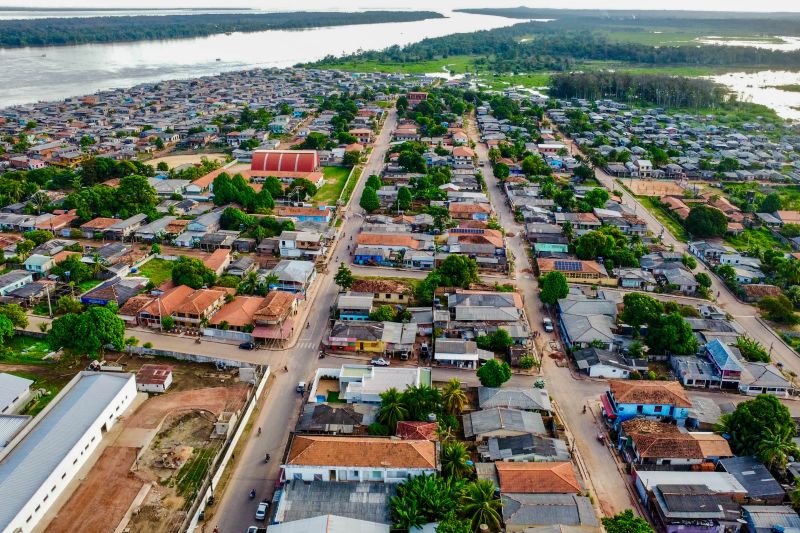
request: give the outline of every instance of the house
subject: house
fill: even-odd
[[[250,273],[255,271],[258,266],[254,259],[248,256],[242,256],[229,264],[226,273],[228,275],[235,276],[243,279]]]
[[[152,364],[144,364],[139,370],[136,375],[136,389],[141,392],[164,393],[169,388],[172,383],[173,379],[172,371],[173,369],[171,365]]]
[[[46,275],[55,264],[55,258],[46,255],[32,254],[24,261],[25,270],[34,274],[38,277],[42,277]]]
[[[611,379],[628,378],[631,372],[638,371],[647,371],[647,365],[646,361],[637,361],[626,357],[620,353],[590,346],[573,352],[573,358],[575,359],[578,370],[584,372],[591,377]]]
[[[292,318],[297,310],[297,299],[294,294],[282,291],[270,291],[265,297],[261,306],[253,315],[255,327],[252,333],[254,339],[261,342],[276,341],[286,341],[291,335],[294,328],[294,322]]]
[[[505,407],[506,408],[548,413],[552,411],[552,407],[549,396],[546,390],[537,388],[528,388],[524,389],[479,387],[478,392],[478,399],[480,408],[485,409]]]
[[[215,232],[220,229],[220,222],[223,209],[217,209],[203,214],[192,220],[189,223],[186,227],[186,230],[191,233],[206,234],[206,233]]]
[[[31,272],[23,270],[13,270],[4,274],[0,275],[0,296],[6,296],[11,292],[33,282],[33,276]]]
[[[673,288],[685,294],[693,294],[697,292],[699,285],[693,275],[682,269],[669,269],[663,271],[662,276],[668,287]]]
[[[336,321],[332,327],[329,337],[328,342],[331,347],[336,350],[371,352],[378,353],[384,353],[386,348],[383,338],[383,323],[379,322],[365,321],[359,320],[357,321]]]
[[[355,405],[349,404],[324,403],[318,404],[310,403],[305,406],[298,422],[297,431],[302,432],[319,433],[352,434],[358,428],[364,426],[365,414],[361,410],[357,411]]]
[[[461,368],[477,368],[479,360],[489,360],[495,358],[492,352],[484,350],[478,348],[476,342],[463,339],[437,338],[435,342],[434,349],[434,359],[441,364],[455,366]]]
[[[448,210],[450,217],[457,220],[473,220],[488,221],[492,213],[491,204],[460,202],[454,202],[449,205]]]
[[[269,286],[270,290],[279,290],[294,293],[298,293],[304,295],[316,277],[316,271],[313,263],[305,261],[291,260],[281,260],[272,270],[270,274],[277,277],[277,283]]]
[[[713,263],[718,262],[721,256],[728,253],[735,252],[732,248],[718,244],[705,241],[693,241],[688,244],[688,249],[690,253],[705,261]]]
[[[314,394],[317,389],[320,380],[325,378],[336,379],[339,383],[339,398],[349,403],[370,404],[380,404],[380,395],[391,388],[395,388],[401,392],[410,387],[432,386],[431,368],[417,367],[377,367],[369,365],[346,364],[338,368],[322,368],[317,371],[312,389],[312,393],[309,401],[313,403],[317,401]]]
[[[220,276],[230,264],[231,258],[230,249],[221,248],[217,248],[207,257],[203,260],[203,264],[218,276]]]
[[[623,421],[638,416],[675,421],[679,426],[684,424],[692,404],[681,385],[675,381],[629,381],[611,380],[609,384],[609,390],[600,397],[602,405],[602,415],[616,427]]]
[[[491,437],[507,437],[528,434],[536,434],[545,435],[546,431],[540,413],[504,408],[493,408],[486,410],[476,411],[462,415],[462,419],[465,437],[481,441]]]
[[[107,228],[108,228],[119,222],[119,219],[99,217],[82,224],[80,227],[81,232],[84,238],[92,239],[103,234]]]
[[[269,528],[272,533],[322,533],[345,532],[372,533],[390,533],[390,524],[331,514],[323,514],[316,516],[271,524]],[[286,501],[281,501],[278,508],[283,510]],[[301,497],[297,501],[309,501]]]
[[[338,295],[336,304],[339,318],[341,320],[357,320],[364,321],[369,319],[369,316],[373,309],[373,297],[371,293],[360,293],[348,291]]]
[[[430,475],[436,472],[439,466],[436,444],[428,440],[406,440],[378,437],[318,436],[294,435],[288,448],[285,461],[282,467],[285,480],[320,481],[332,482],[339,481],[397,483],[421,475]]]
[[[785,378],[779,369],[770,363],[754,362],[743,362],[744,369],[739,385],[740,392],[750,395],[767,394],[772,394],[781,397],[788,397],[789,391],[793,388],[791,383]]]
[[[34,381],[4,372],[0,372],[0,415],[9,415],[14,414],[22,410],[27,404],[31,397],[30,386],[34,384]]]
[[[714,471],[690,471],[662,468],[649,470],[632,467],[632,473],[635,488],[642,502],[648,504],[655,489],[660,486],[677,485],[702,485],[716,493],[732,497],[734,501],[741,502],[745,500],[747,492],[741,483],[732,475],[726,472]]]
[[[506,532],[513,533],[529,532],[556,533],[593,533],[601,531],[593,508],[591,500],[587,497],[576,494],[546,494],[504,493],[501,495],[503,520]]]
[[[325,255],[325,247],[320,233],[307,231],[283,231],[278,238],[279,240],[279,248],[281,257],[297,259],[316,259]]]
[[[206,251],[214,251],[222,249],[227,250],[232,249],[235,242],[239,236],[239,232],[234,230],[229,231],[221,230],[206,233],[201,235],[197,243],[200,249]]]
[[[459,289],[448,295],[447,306],[452,320],[463,322],[475,322],[503,324],[509,322],[514,322],[523,318],[523,307],[521,295],[516,292],[501,293],[501,292]]]
[[[786,497],[786,493],[780,483],[772,476],[767,468],[755,458],[746,457],[733,457],[720,460],[719,463],[724,471],[735,477],[747,491],[747,499],[749,503],[755,503],[771,505],[782,504]]]
[[[428,92],[412,91],[408,92],[406,97],[408,101],[409,107],[413,109],[416,106],[423,101],[427,100]]]
[[[597,343],[602,343],[603,349],[611,349],[615,344],[616,336],[612,330],[616,327],[613,316],[602,314],[581,314],[561,312],[559,316],[559,325],[566,343],[569,348],[577,347],[584,348]]]
[[[669,533],[676,533],[689,530],[700,533],[716,533],[721,531],[736,533],[741,529],[740,506],[727,495],[720,494],[704,485],[694,485],[681,483],[672,485],[658,485],[653,488],[648,506],[657,530]]]
[[[368,128],[354,128],[349,131],[350,134],[354,136],[359,144],[366,145],[370,144],[372,141],[374,136],[374,132]]]
[[[166,229],[169,224],[178,219],[174,216],[165,216],[138,228],[134,234],[134,238],[139,241],[148,242],[152,242],[163,239],[166,235]]]
[[[718,378],[718,386],[723,389],[734,389],[738,388],[744,369],[743,365],[729,347],[718,339],[714,339],[705,346],[706,352]]]
[[[313,222],[323,224],[329,224],[332,216],[331,208],[323,207],[305,207],[283,206],[276,206],[273,210],[273,214],[278,217],[282,217],[289,218],[297,222]]]
[[[177,326],[192,329],[199,329],[212,318],[217,311],[224,305],[228,292],[220,289],[198,289],[188,296],[181,302],[177,305],[171,315]]]
[[[800,530],[800,515],[788,505],[760,506],[756,505],[742,505],[743,517],[746,522],[749,533],[772,533],[775,531],[784,531],[786,532]]]
[[[130,298],[136,295],[146,287],[150,280],[145,277],[125,277],[123,278],[115,277],[101,284],[82,295],[80,299],[84,305],[100,305],[104,306],[113,301],[118,307],[122,307]]]
[[[501,494],[579,494],[584,491],[573,466],[570,462],[495,462],[495,468],[497,473],[498,483]]]
[[[387,304],[394,305],[399,304],[408,305],[412,295],[411,288],[407,285],[398,281],[383,279],[355,279],[350,289],[353,293],[371,293],[373,296],[373,302],[379,304]]]
[[[119,220],[104,229],[104,236],[110,239],[123,240],[129,237],[144,224],[148,216],[144,214],[138,214],[123,220]],[[82,225],[80,229],[84,229]]]
[[[264,304],[264,298],[251,296],[237,296],[232,300],[224,304],[213,316],[208,322],[208,326],[215,329],[225,331],[247,332],[253,328],[256,313],[261,309]],[[216,332],[212,332],[212,336],[221,336]],[[237,339],[245,337],[234,337]]]
[[[640,268],[618,268],[615,272],[620,287],[627,289],[633,289],[646,291],[650,292],[654,290],[656,286],[656,280],[653,274]]]
[[[623,457],[627,462],[640,465],[672,465],[677,468],[700,464],[704,462],[733,456],[727,441],[719,435],[711,434],[714,440],[704,434],[702,442],[694,437],[692,433],[683,432],[675,425],[645,418],[632,418],[621,423],[617,444]]]
[[[483,460],[496,461],[528,461],[537,462],[560,461],[571,461],[571,456],[566,444],[563,440],[531,434],[525,434],[520,436],[506,437],[492,437],[486,440],[485,444],[477,446]]]
[[[570,282],[581,282],[589,280],[598,280],[602,278],[607,278],[608,274],[604,266],[595,261],[591,261],[567,259],[558,259],[537,257],[536,261],[541,277],[553,271],[561,272]]]

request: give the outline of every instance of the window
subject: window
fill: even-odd
[[[313,479],[315,481],[322,481],[322,474],[314,474]]]
[[[41,506],[42,505],[37,505],[34,512],[38,512],[40,510]]]
[[[75,465],[77,463],[78,459],[77,457],[73,462],[72,464]]]
[[[27,517],[26,522],[27,523],[31,521],[32,517],[32,515],[31,515]]]
[[[61,479],[64,479],[66,476],[66,472],[62,474]]]
[[[382,479],[382,472],[378,470],[374,470],[376,471],[372,471],[372,479],[378,480]]]
[[[296,474],[293,474],[293,480],[302,481],[302,474],[298,473],[294,473]]]
[[[50,491],[51,492],[55,491],[56,487],[56,485],[53,485]]]
[[[662,411],[662,406],[659,405],[654,407],[654,412],[659,413]]]
[[[47,501],[49,499],[49,495],[45,495],[43,499],[43,503]]]

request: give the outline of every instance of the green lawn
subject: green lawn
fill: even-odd
[[[175,262],[162,259],[154,258],[149,261],[140,267],[137,275],[146,276],[156,286],[160,285],[166,280],[171,278],[171,272]]]
[[[500,91],[515,86],[522,86],[528,88],[533,88],[546,87],[549,83],[550,77],[550,73],[546,72],[532,72],[534,73],[516,74],[497,74],[483,73],[478,76],[480,83],[487,85],[490,90],[495,90]]]
[[[312,199],[316,204],[330,206],[335,205],[344,187],[352,167],[324,167],[323,172],[326,182],[317,192]]]
[[[769,232],[766,228],[752,229],[747,228],[742,234],[734,236],[729,236],[725,238],[725,242],[738,250],[742,251],[747,250],[753,247],[757,247],[761,249],[780,249],[789,250],[788,246],[782,243]]]
[[[88,291],[100,284],[103,280],[97,280],[94,279],[90,280],[86,280],[81,282],[76,285],[80,290],[80,294]]]
[[[345,400],[340,399],[338,391],[329,391],[326,398],[326,402],[329,403],[346,403]]]
[[[475,56],[466,56],[453,56],[446,58],[434,60],[404,63],[398,63],[371,61],[362,61],[354,60],[321,67],[356,72],[374,72],[419,74],[443,72],[445,68],[451,72],[462,73],[475,70],[474,64]]]
[[[31,401],[20,414],[32,416],[35,416],[56,396],[63,386],[54,384],[35,374],[21,371],[10,371],[7,373],[35,381],[31,388],[32,390],[45,389],[47,392],[35,400]]]
[[[42,358],[52,351],[44,339],[39,339],[23,335],[16,335],[2,348],[0,348],[0,362],[10,364],[40,364],[47,363]]]
[[[357,167],[353,172],[351,179],[347,183],[344,189],[342,196],[342,200],[343,204],[347,204],[355,188],[357,183],[360,178],[362,171],[362,167]]]
[[[672,218],[664,208],[654,203],[653,198],[645,196],[636,196],[637,200],[654,215],[656,219],[664,225],[675,238],[686,243],[688,239],[684,229],[676,220]]]

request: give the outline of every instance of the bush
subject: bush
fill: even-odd
[[[485,364],[477,370],[477,376],[482,386],[489,387],[498,387],[511,378],[511,371],[509,366],[506,362],[501,363],[495,359],[491,359]]]
[[[153,347],[153,343],[148,341],[143,344],[143,348],[150,349],[154,348]]]
[[[367,431],[369,435],[378,436],[387,436],[391,434],[388,427],[378,422],[374,422],[368,426]]]
[[[532,356],[528,355],[520,358],[518,366],[522,369],[528,370],[534,367],[535,360]]]

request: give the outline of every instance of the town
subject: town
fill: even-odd
[[[798,359],[800,314],[800,129],[788,123],[625,104],[617,101],[552,98],[522,88],[488,92],[473,79],[294,68],[254,70],[152,84],[0,110],[0,259],[0,531],[261,532],[327,531],[332,527],[376,531],[676,531],[764,533],[800,529]]]

